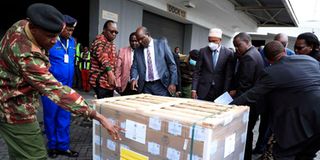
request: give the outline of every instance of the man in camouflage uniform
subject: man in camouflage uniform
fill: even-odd
[[[108,97],[112,97],[114,90],[116,86],[115,70],[116,62],[116,47],[113,41],[118,33],[117,26],[115,22],[111,20],[107,20],[104,25],[102,34],[97,35],[94,41],[91,46],[91,64],[89,84],[93,87],[98,99]]]
[[[63,16],[57,9],[49,5],[38,3],[30,6],[27,10],[27,20],[21,20],[15,23],[6,33],[0,43],[0,135],[7,142],[10,159],[47,159],[47,155],[40,128],[36,118],[36,109],[40,106],[39,99],[39,94],[47,96],[61,107],[73,113],[98,120],[109,132],[115,139],[119,139],[119,127],[113,125],[103,116],[95,111],[86,103],[82,97],[68,86],[64,86],[56,80],[48,70],[50,66],[47,51],[57,42],[57,37],[64,27]]]

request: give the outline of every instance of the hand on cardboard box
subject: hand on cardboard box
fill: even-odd
[[[124,129],[117,125],[112,124],[112,122],[111,122],[105,117],[99,113],[97,113],[95,118],[93,118],[100,122],[103,127],[106,128],[110,136],[115,140],[121,140],[120,133],[121,131],[125,131]]]

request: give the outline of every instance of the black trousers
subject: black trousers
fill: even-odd
[[[76,88],[80,90],[82,89],[82,81],[81,72],[79,68],[80,67],[75,65],[74,72],[75,73],[74,76],[74,85],[73,83],[74,88]]]
[[[114,90],[109,90],[104,88],[98,87],[94,87],[94,90],[97,96],[97,99],[100,99],[108,97],[113,97],[113,94]]]
[[[259,115],[257,111],[256,106],[251,106],[250,109],[248,125],[247,130],[247,136],[245,149],[244,160],[251,160],[252,158],[252,151],[253,135],[253,130],[257,120],[258,120]]]
[[[220,95],[216,93],[218,92],[214,85],[212,85],[211,84],[210,89],[207,95],[203,100],[209,101],[213,102],[216,98],[220,96]]]
[[[132,90],[131,87],[131,83],[128,83],[124,91],[118,94],[122,95],[120,96],[131,95],[138,94],[138,91]]]
[[[305,141],[294,146],[289,148],[282,148],[276,143],[273,148],[273,155],[275,160],[313,160],[316,156],[317,151],[319,151],[320,149],[320,133],[317,134],[311,137]]]
[[[255,152],[260,154],[265,152],[267,149],[268,142],[272,134],[271,127],[270,129],[269,122],[269,115],[267,111],[260,114],[260,116],[259,135],[256,143]]]

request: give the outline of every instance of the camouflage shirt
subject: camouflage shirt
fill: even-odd
[[[91,50],[91,62],[90,77],[89,82],[93,87],[97,87],[98,84],[101,88],[112,90],[116,87],[114,86],[109,84],[108,82],[108,78],[107,71],[108,71],[112,70],[115,75],[115,66],[117,58],[116,55],[116,47],[114,43],[108,41],[104,35],[103,34],[99,34],[91,45],[90,52]]]
[[[29,29],[27,20],[22,20],[15,23],[6,33],[0,43],[0,121],[13,124],[24,123],[30,123],[36,121],[36,109],[40,106],[39,99],[39,94],[46,96],[63,108],[77,114],[89,117],[92,117],[97,113],[91,109],[81,96],[72,89],[66,86],[64,86],[54,78],[52,74],[48,71],[50,66],[48,56],[46,51],[40,47],[37,44]]]

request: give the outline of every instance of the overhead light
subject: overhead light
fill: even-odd
[[[185,7],[188,8],[194,8],[197,6],[190,1],[185,1],[183,2]]]

